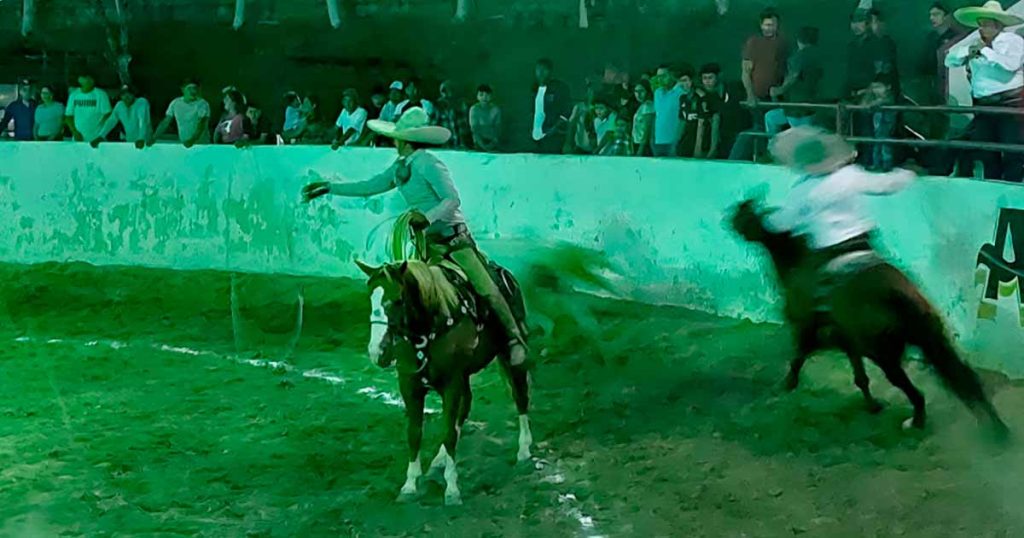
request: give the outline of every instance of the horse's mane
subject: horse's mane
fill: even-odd
[[[440,266],[433,265],[417,260],[410,260],[406,262],[407,274],[415,283],[421,305],[432,313],[439,314],[446,317],[452,317],[452,313],[458,308],[459,298],[456,288],[448,279]]]

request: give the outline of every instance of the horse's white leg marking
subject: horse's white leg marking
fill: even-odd
[[[407,469],[407,476],[405,484],[403,485],[399,496],[399,500],[407,500],[413,498],[417,493],[417,481],[423,475],[419,456],[414,461],[410,462]]]
[[[377,365],[382,353],[382,345],[387,329],[388,320],[383,307],[383,298],[384,292],[383,288],[379,287],[373,290],[371,294],[370,334],[370,338],[367,349],[369,357],[372,363]]]
[[[430,470],[443,470],[447,460],[447,452],[446,447],[442,444],[437,454],[433,460],[430,465]]]
[[[445,467],[444,476],[446,484],[445,497],[445,504],[449,506],[458,505],[462,504],[460,491],[457,484],[458,474],[455,461],[450,455],[445,455]]]
[[[531,460],[532,456],[530,448],[533,441],[528,414],[523,414],[519,416],[519,424],[520,428],[519,437],[519,446],[517,458],[518,463]]]

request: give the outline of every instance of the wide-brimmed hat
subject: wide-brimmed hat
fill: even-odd
[[[407,110],[402,114],[397,123],[388,122],[379,120],[369,120],[366,126],[376,133],[389,138],[410,142],[434,145],[443,145],[451,139],[452,134],[449,129],[442,127],[429,125],[429,116],[421,107],[414,107]]]
[[[769,145],[769,150],[776,161],[801,173],[815,175],[830,173],[847,164],[856,156],[856,150],[840,136],[812,126],[801,126],[792,128],[773,137]]]
[[[1024,24],[1024,19],[1018,16],[1005,11],[999,1],[995,0],[990,0],[980,7],[966,7],[959,9],[954,12],[954,18],[960,23],[968,27],[977,28],[979,19],[990,19],[995,20],[1005,26],[1013,26]]]

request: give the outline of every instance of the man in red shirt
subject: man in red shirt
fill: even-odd
[[[770,89],[784,82],[786,61],[788,54],[786,42],[779,34],[779,15],[774,9],[765,9],[760,15],[760,34],[752,36],[745,43],[742,55],[742,81],[746,94],[746,102],[751,105],[763,100],[771,100]],[[739,137],[729,158],[748,160],[753,157],[753,137]],[[764,110],[752,109],[753,127],[756,131],[764,131]]]

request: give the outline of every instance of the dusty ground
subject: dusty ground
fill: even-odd
[[[404,476],[404,423],[400,408],[388,404],[385,392],[395,393],[391,374],[369,367],[362,352],[366,339],[366,306],[360,283],[249,276],[240,279],[242,354],[234,355],[227,275],[53,265],[0,268],[4,346],[0,352],[0,536],[23,538],[62,536],[359,536],[366,537],[419,536],[856,537],[1024,537],[1019,505],[1024,458],[1018,448],[998,454],[986,448],[968,415],[918,366],[911,371],[930,399],[932,428],[921,436],[899,430],[910,409],[872,367],[875,391],[890,405],[880,416],[865,415],[845,362],[826,355],[808,365],[800,391],[786,396],[777,391],[790,347],[783,328],[715,318],[683,310],[570,298],[593,303],[607,331],[598,339],[573,336],[534,342],[548,351],[535,372],[533,417],[538,461],[529,469],[514,466],[516,429],[514,408],[496,368],[477,377],[472,423],[459,449],[464,507],[443,508],[441,488],[431,483],[419,504],[399,505],[392,502]],[[1024,430],[1024,389],[988,374],[998,405],[1018,430]],[[302,285],[306,299],[304,333],[291,353],[295,293]],[[437,419],[428,423],[427,444],[432,449],[441,438]],[[343,379],[338,384],[302,375],[310,371]],[[606,350],[603,365],[590,344]],[[260,363],[287,358],[287,366]]]

